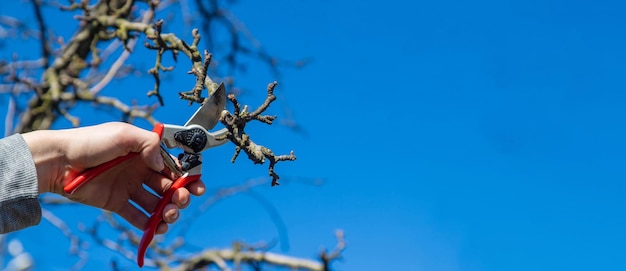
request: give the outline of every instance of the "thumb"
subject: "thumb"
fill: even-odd
[[[146,164],[153,170],[160,171],[164,169],[164,163],[160,151],[160,138],[158,134],[131,125],[127,125],[130,127],[124,134],[123,142],[128,152],[138,152]]]

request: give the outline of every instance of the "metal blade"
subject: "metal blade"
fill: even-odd
[[[218,88],[213,94],[194,114],[187,122],[184,126],[188,126],[194,124],[204,127],[207,131],[213,128],[217,123],[219,119],[221,112],[225,109],[226,101],[226,93],[225,88],[223,83],[221,83]]]

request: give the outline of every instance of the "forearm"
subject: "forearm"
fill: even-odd
[[[27,144],[22,136],[18,134],[0,140],[0,233],[5,233],[17,230],[38,224],[41,218],[41,208],[38,201],[39,189],[36,167]]]

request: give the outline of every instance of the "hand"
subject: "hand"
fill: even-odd
[[[151,214],[160,198],[144,189],[143,184],[161,196],[171,186],[172,180],[159,172],[165,169],[160,152],[160,140],[158,134],[124,123],[107,123],[100,125],[75,129],[38,131],[22,134],[30,149],[36,165],[40,192],[53,192],[66,196],[75,201],[117,213],[137,228],[144,230],[147,224],[148,217],[129,202],[129,199]],[[186,188],[179,189],[173,194],[172,202],[165,207],[162,219],[166,222],[158,226],[157,233],[167,232],[167,223],[174,223],[179,215],[179,209],[187,207],[190,199],[190,194],[201,195],[206,189],[201,181],[189,184]],[[140,155],[110,169],[79,188],[74,194],[68,195],[63,192],[64,184],[86,169],[99,165],[132,152],[136,152]]]

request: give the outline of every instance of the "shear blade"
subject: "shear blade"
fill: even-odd
[[[221,83],[218,88],[211,96],[194,114],[187,122],[184,126],[188,126],[194,124],[204,127],[207,131],[213,128],[217,123],[219,119],[221,112],[224,110],[226,102],[226,94],[225,87],[223,83]]]

